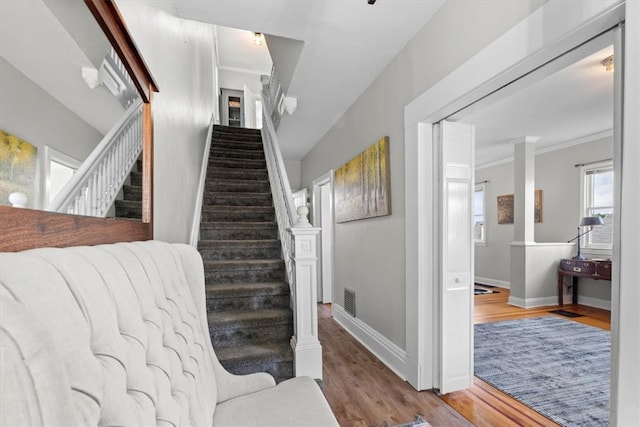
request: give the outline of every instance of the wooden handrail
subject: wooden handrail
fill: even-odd
[[[114,2],[110,0],[84,0],[86,4],[120,58],[123,62],[144,102],[151,103],[151,93],[159,90],[150,71],[139,52],[127,28],[123,18],[119,10]]]
[[[122,61],[130,75],[144,103],[143,108],[143,175],[142,190],[143,194],[142,205],[142,221],[153,225],[153,127],[151,107],[152,93],[159,91],[158,86],[154,80],[152,75],[129,32],[122,16],[115,3],[110,0],[85,0],[86,4]]]

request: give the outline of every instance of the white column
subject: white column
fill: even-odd
[[[540,138],[536,137],[527,136],[515,141],[514,152],[514,241],[519,242],[533,242],[534,238],[535,168],[535,142]]]
[[[317,240],[320,228],[311,227],[306,216],[308,208],[299,206],[298,211],[299,216],[298,221],[289,231],[292,241],[292,249],[291,259],[293,266],[292,296],[294,316],[294,334],[291,340],[291,345],[294,352],[294,366],[295,376],[309,376],[315,379],[322,379],[322,348],[318,338],[317,309],[317,266],[318,262],[317,249]]]
[[[528,263],[527,246],[535,245],[534,237],[535,171],[535,148],[534,143],[540,138],[529,136],[525,136],[512,141],[514,145],[514,208],[513,212],[514,222],[514,241],[510,244],[511,270],[509,303],[518,306],[527,307],[527,293]]]

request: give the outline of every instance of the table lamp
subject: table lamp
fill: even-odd
[[[603,219],[599,216],[593,216],[589,217],[583,217],[578,227],[578,235],[566,243],[569,243],[577,239],[577,247],[578,251],[576,256],[572,257],[572,259],[584,260],[588,258],[581,254],[581,242],[580,240],[581,236],[585,235],[592,231],[593,226],[600,225],[604,225]],[[581,233],[580,231],[580,227],[589,227],[589,229]]]

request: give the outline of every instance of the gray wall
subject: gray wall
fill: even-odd
[[[480,1],[472,2],[447,2],[389,64],[370,86],[307,155],[301,160],[302,185],[310,188],[312,181],[330,169],[337,168],[383,136],[389,135],[392,203],[392,214],[388,216],[335,225],[334,302],[343,306],[344,287],[356,291],[358,318],[401,348],[405,348],[405,276],[404,165],[404,107],[417,96],[433,85],[545,2],[533,0],[515,2]]]
[[[102,136],[99,132],[62,104],[5,60],[0,56],[0,128],[29,142],[37,148],[39,176],[39,182],[36,191],[36,200],[30,200],[27,207],[43,208],[39,195],[44,194],[44,152],[45,146],[51,147],[80,161],[84,160],[101,140]],[[9,204],[3,200],[1,204]]]
[[[118,5],[132,35],[161,91],[153,96],[153,109],[155,154],[154,161],[154,238],[171,242],[189,243],[202,159],[208,124],[216,104],[214,63],[213,26],[177,18],[174,2],[158,1],[132,2],[119,1]]]
[[[542,189],[543,205],[543,222],[535,224],[535,241],[539,243],[550,242],[565,242],[575,236],[581,216],[580,201],[580,171],[575,164],[606,159],[613,157],[613,139],[609,137],[537,155],[536,160],[535,189]],[[513,194],[513,161],[504,164],[476,170],[476,182],[489,180],[486,186],[486,214],[487,246],[476,246],[475,257],[475,276],[499,284],[510,281],[510,244],[513,240],[513,224],[497,224],[497,195]],[[600,282],[588,280],[581,280],[579,290],[581,296],[610,301],[610,289],[609,282]]]

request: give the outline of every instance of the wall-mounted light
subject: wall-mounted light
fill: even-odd
[[[613,55],[611,55],[601,61],[601,63],[605,68],[607,72],[610,72],[614,71],[614,59]]]
[[[253,40],[254,45],[258,46],[258,47],[262,45],[263,41],[263,37],[262,33],[258,32],[255,32],[254,35],[254,42]]]

